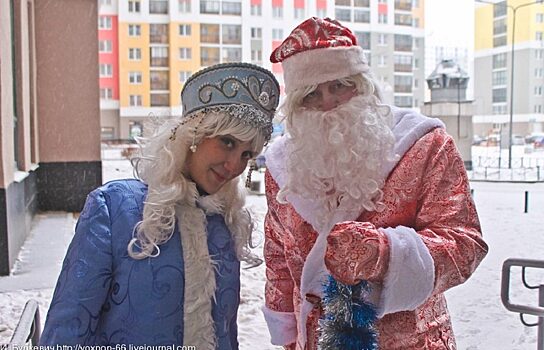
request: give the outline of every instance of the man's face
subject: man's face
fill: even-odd
[[[352,85],[346,85],[339,80],[335,80],[319,84],[316,89],[305,96],[302,101],[302,107],[322,111],[328,111],[348,101],[353,97],[357,95],[356,87]]]

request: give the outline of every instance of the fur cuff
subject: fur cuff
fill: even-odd
[[[403,311],[409,311],[414,310],[425,302],[432,293],[434,286],[435,272],[433,259],[424,243],[414,229],[402,226],[398,226],[395,228],[380,229],[388,236],[390,247],[390,258],[388,271],[385,278],[378,308],[378,317],[382,317],[387,314]]]
[[[296,342],[297,332],[297,327],[295,314],[292,312],[283,312],[275,311],[265,306],[262,309],[271,337],[271,343],[274,345],[287,345]]]
[[[346,47],[342,46],[309,50],[299,53],[285,59],[282,63],[285,89],[287,93],[295,89],[334,80],[369,71],[369,67],[361,47],[357,46]]]

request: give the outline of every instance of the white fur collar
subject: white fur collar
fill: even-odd
[[[182,242],[185,274],[184,309],[184,345],[195,346],[199,349],[212,350],[216,348],[216,340],[214,324],[212,313],[212,303],[215,297],[216,284],[215,273],[215,263],[209,254],[208,245],[206,214],[224,214],[225,208],[225,201],[221,191],[216,194],[207,196],[199,196],[194,183],[189,183],[188,198],[176,207],[176,217]]]

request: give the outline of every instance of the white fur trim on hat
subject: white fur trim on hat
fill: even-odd
[[[288,93],[293,90],[305,86],[319,84],[325,82],[334,80],[369,71],[368,63],[360,46],[340,47],[329,47],[303,51],[287,58],[282,63],[284,73],[285,91]]]
[[[434,287],[435,272],[434,265],[434,261],[428,249],[414,229],[402,226],[398,226],[394,228],[379,229],[387,235],[390,247],[390,257],[388,271],[385,277],[381,296],[378,309],[378,317],[382,317],[386,314],[404,311],[411,311],[422,305],[432,294]]]
[[[296,341],[297,333],[297,327],[296,318],[294,312],[282,312],[276,311],[264,306],[262,309],[271,337],[271,343],[274,345],[288,345]]]

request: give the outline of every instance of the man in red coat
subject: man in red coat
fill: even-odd
[[[363,296],[364,301],[373,305],[378,317],[373,327],[377,332],[378,349],[457,349],[444,294],[446,290],[467,281],[489,249],[482,238],[478,217],[471,195],[464,165],[452,138],[446,133],[442,122],[410,110],[404,110],[382,104],[378,87],[369,70],[368,63],[352,32],[338,22],[328,19],[311,18],[300,24],[271,55],[271,62],[283,64],[286,98],[281,110],[287,118],[286,135],[274,141],[266,153],[266,188],[268,211],[265,221],[265,257],[267,272],[265,315],[273,343],[291,349],[316,349],[322,332],[317,321],[323,317],[323,287],[330,275],[341,284],[354,285],[367,281],[371,291]]]

